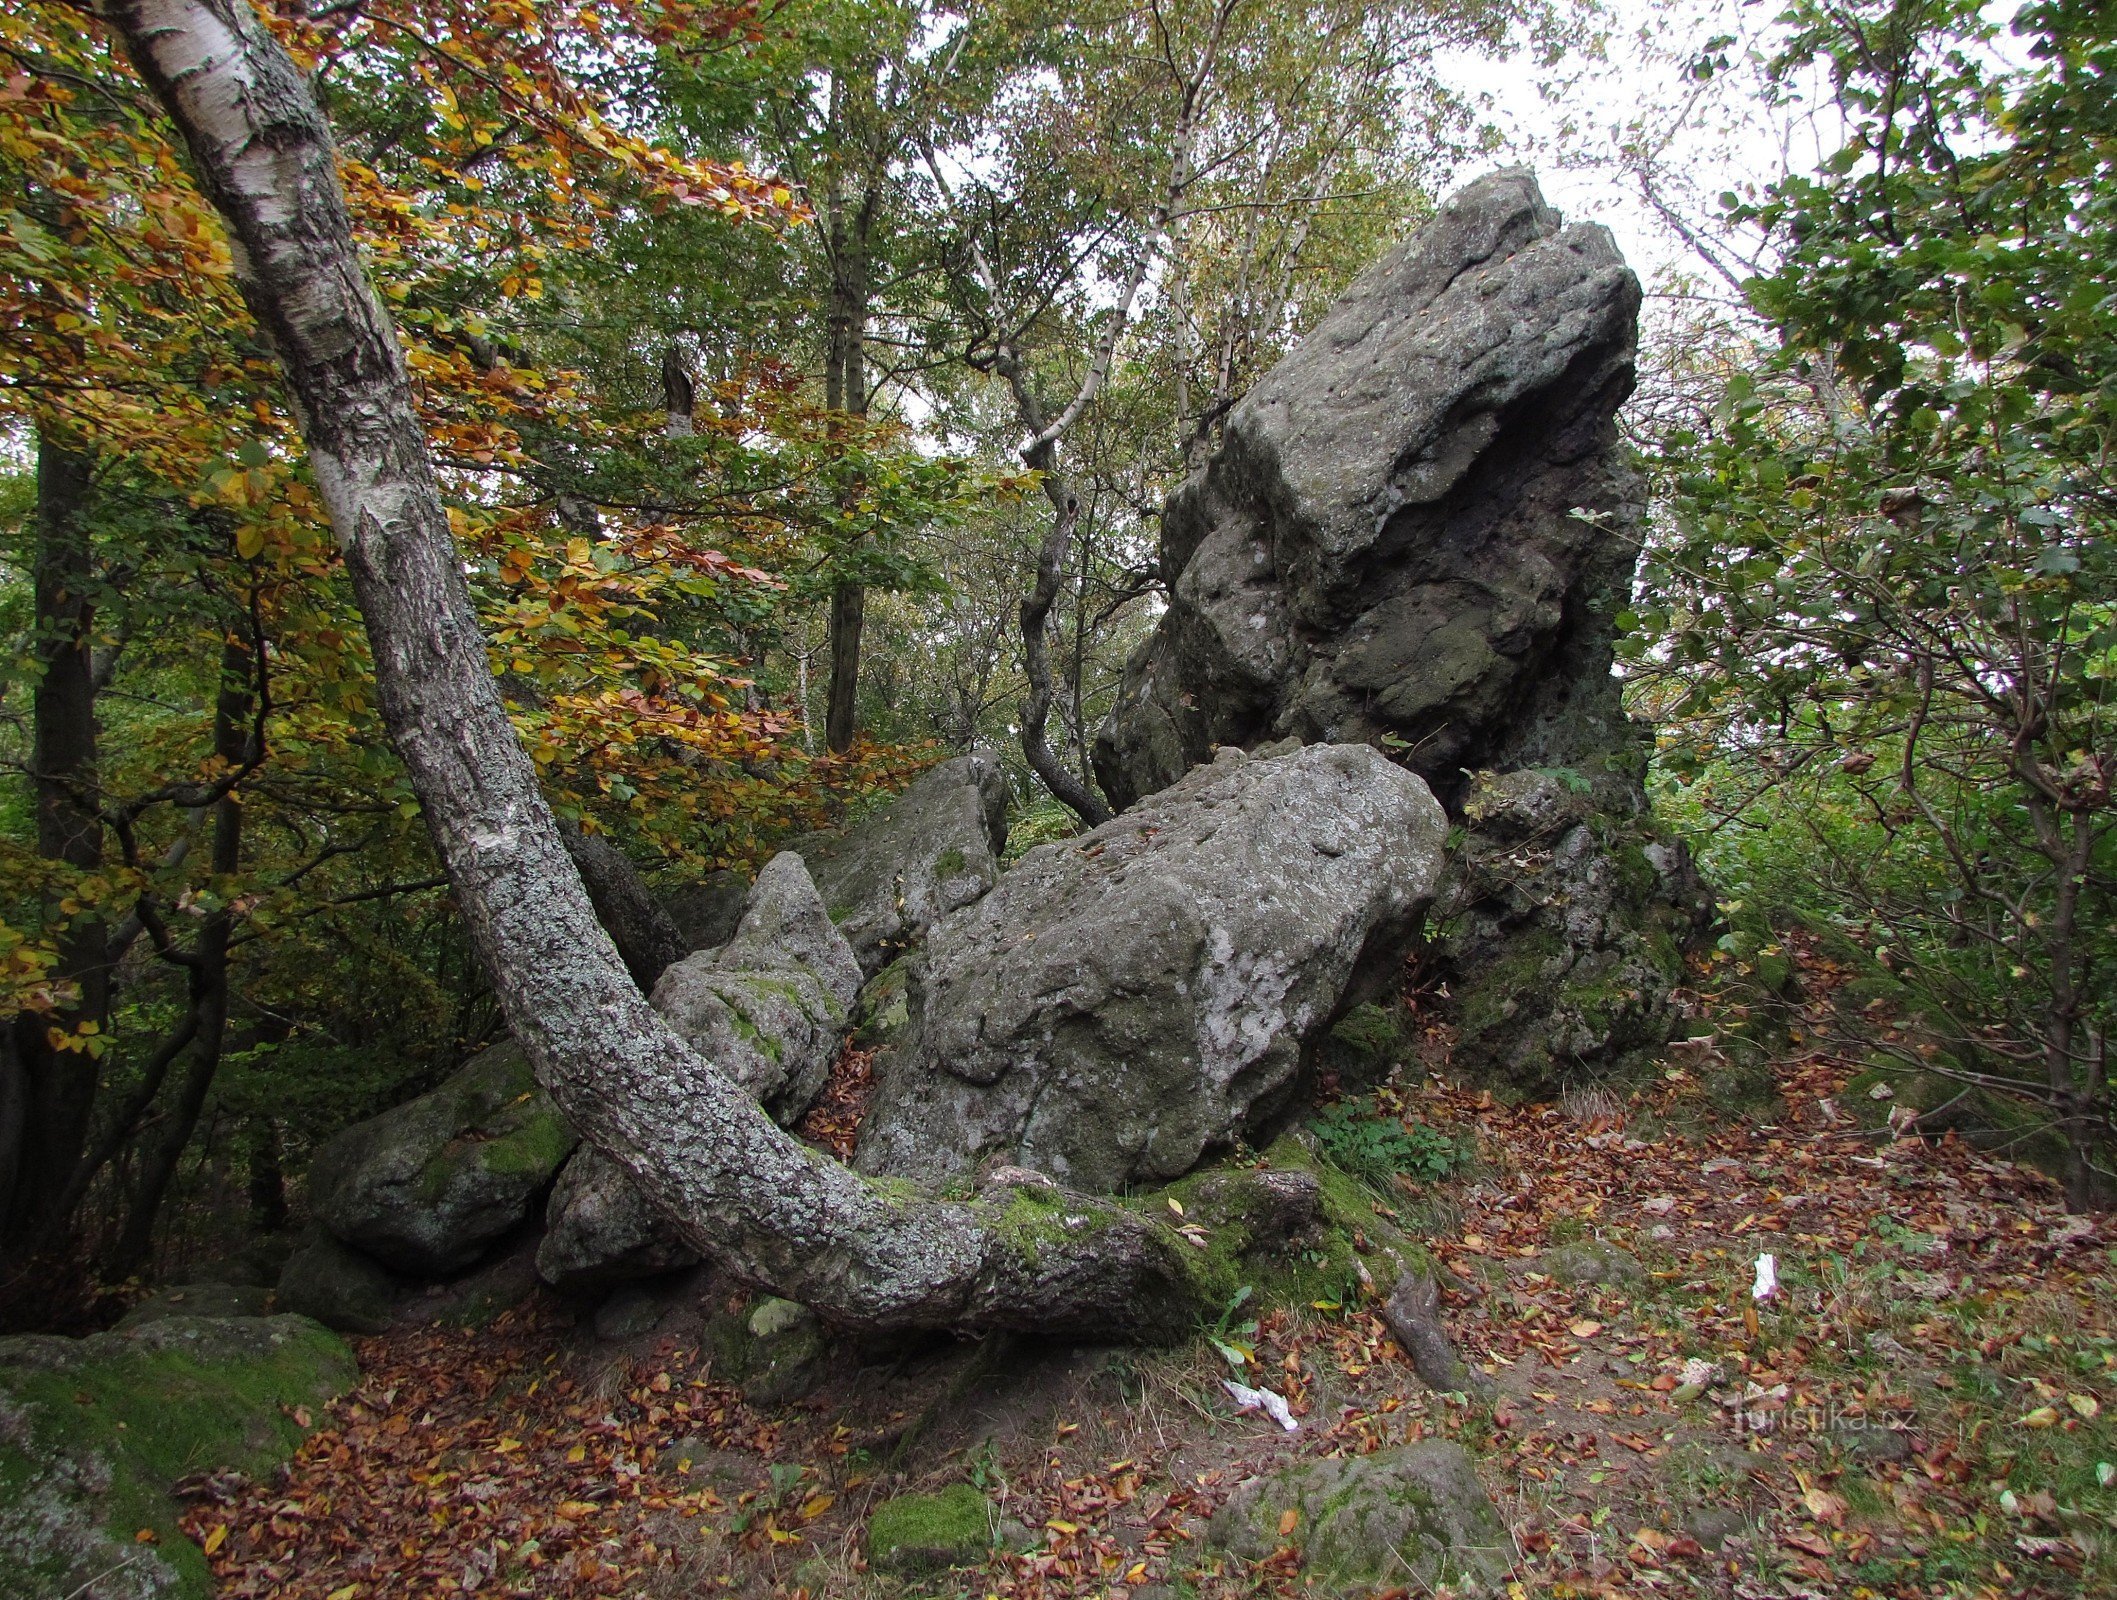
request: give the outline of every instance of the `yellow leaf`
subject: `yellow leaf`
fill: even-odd
[[[567,1453],[565,1458],[568,1464],[579,1464],[585,1460],[586,1452],[584,1445],[576,1444]]]
[[[2022,1425],[2031,1428],[2048,1428],[2056,1425],[2059,1419],[2056,1409],[2048,1404],[2035,1409],[2020,1419]]]
[[[2094,1396],[2080,1393],[2068,1393],[2066,1402],[2082,1418],[2093,1419],[2099,1415],[2099,1402]]]
[[[594,1503],[577,1500],[566,1500],[560,1502],[555,1509],[559,1516],[567,1520],[578,1520],[595,1515],[598,1508]]]
[[[209,1557],[216,1553],[226,1541],[229,1531],[227,1524],[218,1525],[209,1533],[202,1546],[204,1553]]]
[[[1287,1508],[1278,1518],[1278,1535],[1282,1538],[1289,1536],[1294,1532],[1299,1522],[1299,1512],[1297,1508]]]
[[[806,1501],[800,1509],[799,1515],[803,1521],[813,1521],[829,1510],[834,1502],[835,1496],[828,1493],[819,1493]]]
[[[1574,1337],[1581,1339],[1592,1338],[1602,1330],[1603,1323],[1588,1319],[1580,1319],[1571,1323],[1569,1330]]]
[[[327,1600],[353,1600],[359,1590],[359,1585],[355,1583],[346,1585],[332,1592],[327,1596]]]
[[[265,543],[264,529],[259,524],[246,522],[237,528],[236,541],[238,554],[244,559],[252,559],[261,554]]]
[[[1046,1523],[1047,1528],[1065,1535],[1073,1535],[1078,1533],[1079,1529],[1076,1524],[1060,1519],[1051,1519]]]

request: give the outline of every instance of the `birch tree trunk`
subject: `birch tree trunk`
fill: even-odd
[[[184,136],[202,188],[229,227],[244,296],[279,356],[372,645],[381,711],[414,785],[464,919],[514,1033],[557,1103],[588,1141],[617,1160],[699,1249],[753,1281],[851,1327],[1016,1328],[1111,1337],[1150,1337],[1188,1324],[1211,1289],[1188,1245],[1143,1210],[1027,1187],[958,1203],[873,1184],[779,1130],[753,1101],[679,1039],[646,1004],[599,924],[502,704],[432,471],[401,352],[352,241],[329,129],[297,68],[244,0],[100,0],[97,5]],[[1297,1227],[1314,1213],[1314,1183],[1293,1174],[1230,1175],[1231,1227],[1267,1234]]]

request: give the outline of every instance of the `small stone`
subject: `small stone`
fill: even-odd
[[[870,1516],[868,1531],[869,1560],[877,1570],[908,1575],[978,1564],[987,1559],[993,1544],[993,1514],[988,1499],[970,1484],[958,1484],[935,1494],[905,1495],[880,1503]]]
[[[1645,1281],[1645,1271],[1636,1258],[1616,1247],[1599,1241],[1583,1241],[1556,1247],[1546,1252],[1539,1263],[1539,1269],[1561,1282],[1574,1285],[1635,1286]]]
[[[1741,1532],[1748,1524],[1748,1518],[1739,1511],[1728,1507],[1707,1506],[1694,1509],[1684,1519],[1684,1530],[1699,1544],[1709,1550],[1717,1550],[1731,1537]]]
[[[1360,1457],[1299,1461],[1239,1486],[1210,1521],[1207,1541],[1251,1561],[1264,1561],[1285,1544],[1295,1546],[1310,1583],[1335,1588],[1412,1580],[1422,1592],[1444,1583],[1491,1584],[1504,1575],[1512,1557],[1507,1531],[1462,1447],[1450,1441],[1426,1440]]]
[[[1850,1453],[1862,1460],[1874,1464],[1901,1463],[1910,1459],[1913,1453],[1912,1442],[1908,1434],[1898,1429],[1876,1426],[1857,1430],[1851,1435]]]

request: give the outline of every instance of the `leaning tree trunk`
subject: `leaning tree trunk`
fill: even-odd
[[[777,1128],[755,1103],[672,1032],[642,998],[601,928],[502,705],[426,450],[402,355],[353,246],[328,127],[295,64],[242,0],[99,0],[145,78],[183,132],[204,190],[232,231],[244,297],[276,347],[371,641],[382,714],[411,777],[461,911],[513,1031],[559,1106],[593,1145],[617,1159],[698,1247],[745,1276],[849,1326],[1006,1328],[1137,1336],[1169,1330],[1196,1314],[1205,1285],[1186,1244],[1152,1216],[1111,1202],[1003,1190],[982,1201],[944,1201],[875,1186]],[[1272,1229],[1293,1226],[1314,1208],[1314,1189],[1289,1174],[1247,1179]]]

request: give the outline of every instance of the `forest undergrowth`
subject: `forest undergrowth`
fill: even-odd
[[[1202,1537],[1210,1514],[1239,1481],[1295,1456],[1359,1454],[1422,1437],[1451,1436],[1470,1448],[1516,1546],[1508,1596],[2061,1596],[2117,1591],[2117,1236],[2107,1218],[2067,1216],[2052,1180],[1948,1137],[1900,1136],[1865,1089],[1864,1015],[1842,1014],[1833,995],[1845,975],[1811,945],[1794,945],[1804,996],[1762,1102],[1740,1113],[1715,1104],[1724,1061],[1711,1036],[1675,1048],[1651,1088],[1511,1107],[1434,1075],[1383,1094],[1410,1126],[1473,1141],[1478,1155],[1451,1179],[1375,1189],[1377,1216],[1420,1237],[1443,1268],[1442,1308],[1458,1349],[1492,1384],[1482,1396],[1427,1391],[1388,1335],[1375,1298],[1265,1308],[1243,1338],[1244,1380],[1284,1394],[1299,1430],[1230,1407],[1226,1353],[1205,1337],[1164,1352],[1056,1350],[1003,1341],[842,1352],[821,1389],[779,1410],[757,1410],[715,1375],[710,1342],[662,1329],[628,1345],[597,1344],[565,1305],[538,1298],[478,1328],[427,1326],[357,1342],[364,1383],[336,1405],[277,1483],[199,1482],[185,1526],[210,1554],[224,1596],[340,1600],[445,1595],[1103,1596],[1132,1600],[1306,1593],[1293,1549],[1253,1566],[1217,1554]],[[997,1537],[985,1564],[917,1580],[868,1571],[864,1526],[884,1498],[968,1482],[988,1499]],[[1774,1257],[1777,1293],[1752,1297],[1763,1253]]]

